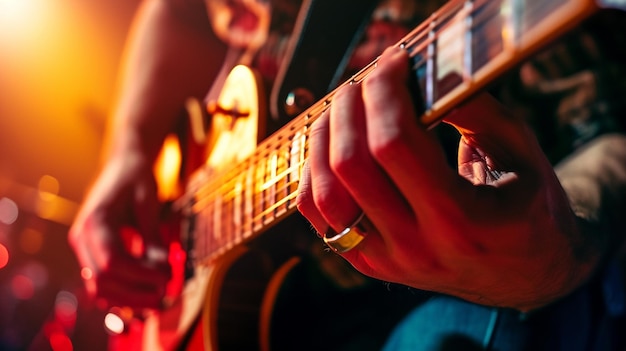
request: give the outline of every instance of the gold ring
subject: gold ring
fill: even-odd
[[[331,228],[325,234],[323,238],[324,242],[336,253],[344,253],[353,249],[366,237],[368,231],[373,228],[373,226],[369,219],[362,212],[354,222],[354,223],[338,233]]]

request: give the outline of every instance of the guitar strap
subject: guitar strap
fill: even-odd
[[[373,11],[380,0],[303,0],[300,10],[286,54],[281,64],[270,95],[270,111],[272,118],[269,124],[277,123],[279,127],[322,98],[339,83],[353,51],[357,45],[370,19]]]

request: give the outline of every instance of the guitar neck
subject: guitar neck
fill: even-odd
[[[439,122],[446,112],[464,101],[548,43],[575,27],[582,21],[599,10],[598,4],[590,0],[459,0],[450,2],[395,45],[406,49],[411,59],[413,73],[419,86],[424,109],[420,122],[429,128]],[[215,258],[266,230],[273,224],[295,211],[297,190],[302,167],[308,156],[308,142],[310,125],[331,105],[336,89],[261,143],[250,157],[221,174],[203,173],[190,183],[188,195],[181,199],[193,226],[188,229],[195,263],[201,263]],[[364,68],[343,84],[358,84],[375,69],[377,60]]]

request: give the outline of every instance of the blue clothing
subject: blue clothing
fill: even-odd
[[[435,296],[417,307],[405,317],[393,331],[382,351],[403,351],[414,350],[418,351],[479,350],[518,351],[526,350],[577,351],[624,350],[623,336],[626,332],[624,325],[624,296],[620,275],[614,266],[609,266],[602,277],[582,287],[570,295],[544,308],[529,314],[523,314],[514,310],[482,306],[447,296]]]

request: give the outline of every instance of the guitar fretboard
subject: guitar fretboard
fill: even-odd
[[[395,45],[407,49],[412,63],[412,70],[418,83],[425,111],[419,121],[426,126],[433,126],[453,107],[482,89],[505,71],[509,70],[538,49],[574,27],[597,10],[595,2],[588,0],[487,0],[465,1],[456,0],[450,2]],[[211,260],[257,235],[295,210],[295,200],[302,167],[308,155],[309,126],[331,105],[336,89],[261,143],[248,158],[224,172],[213,174],[205,170],[190,184],[187,195],[182,198],[193,224],[188,233],[192,241],[191,258],[196,264]],[[376,60],[343,84],[358,84],[376,68]]]

